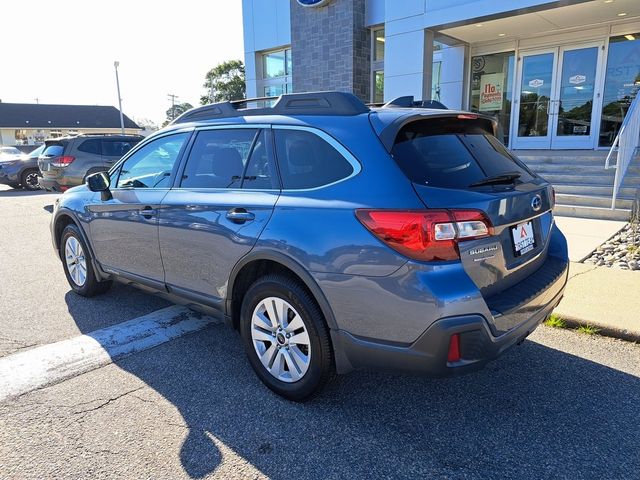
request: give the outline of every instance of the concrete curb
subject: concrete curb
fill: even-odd
[[[567,327],[575,329],[581,326],[589,325],[599,329],[598,335],[609,337],[636,343],[640,343],[640,332],[630,331],[625,329],[621,329],[607,325],[601,323],[558,314],[562,319],[566,323]]]

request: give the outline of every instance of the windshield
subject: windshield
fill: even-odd
[[[29,153],[28,156],[31,158],[37,157],[44,151],[45,147],[44,143],[43,145],[42,145]]]
[[[480,123],[469,120],[461,120],[454,117],[423,120],[413,122],[402,128],[397,137],[391,154],[407,177],[414,183],[443,188],[466,188],[487,178],[514,172],[521,175],[513,182],[520,183],[529,181],[533,178],[529,170],[519,161],[489,132]]]

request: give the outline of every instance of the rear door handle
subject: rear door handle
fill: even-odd
[[[145,207],[141,210],[141,214],[144,218],[149,219],[156,215],[157,211],[154,209],[150,207]]]
[[[255,214],[252,213],[243,208],[233,208],[227,212],[226,217],[229,220],[235,223],[241,224],[255,219]]]

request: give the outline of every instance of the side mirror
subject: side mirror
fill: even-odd
[[[90,191],[97,192],[104,192],[109,190],[110,182],[110,175],[106,172],[97,172],[87,177],[87,184]]]

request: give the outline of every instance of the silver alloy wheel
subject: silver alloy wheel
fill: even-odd
[[[255,351],[263,365],[272,376],[284,382],[291,383],[300,380],[308,370],[311,358],[311,346],[307,329],[301,317],[291,304],[278,297],[269,297],[262,300],[256,307],[253,313],[251,323],[251,334]]]
[[[83,249],[79,241],[73,236],[69,236],[66,241],[65,246],[65,259],[68,271],[71,278],[78,287],[82,287],[86,281],[87,269],[86,260]]]

